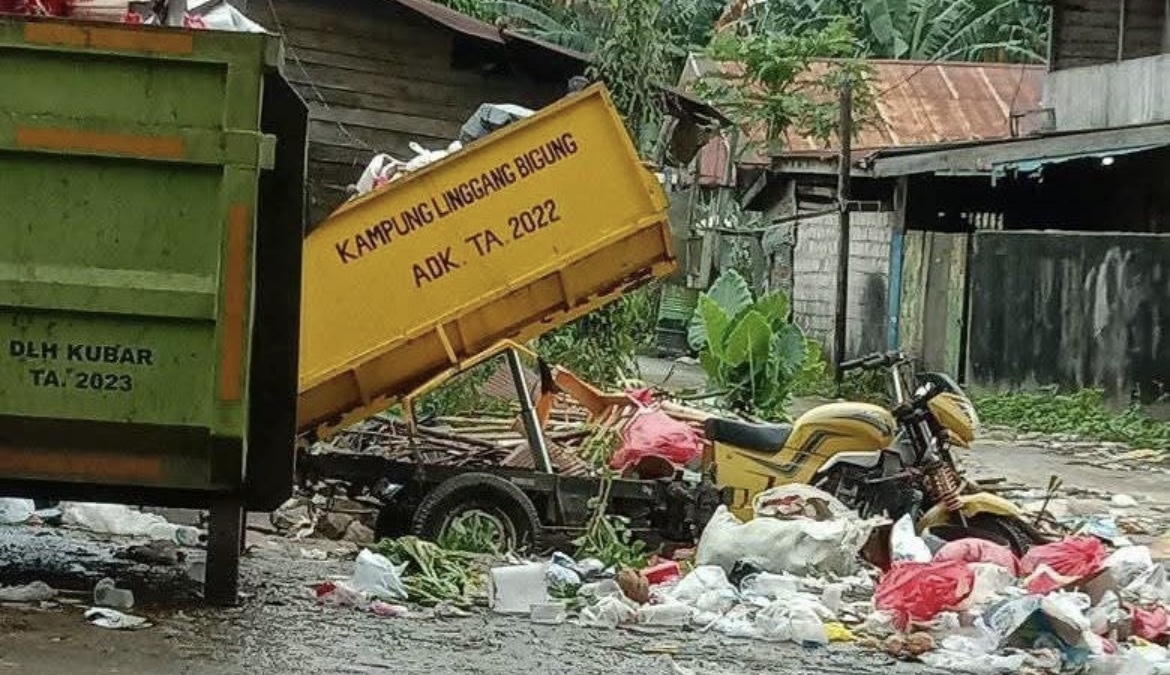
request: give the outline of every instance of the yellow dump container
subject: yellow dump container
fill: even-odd
[[[674,271],[665,195],[654,176],[641,165],[631,142],[604,88],[597,86],[559,102],[472,145],[446,159],[344,206],[310,234],[305,243],[301,326],[299,429],[327,431],[385,409],[401,396],[504,339],[527,341],[601,306],[632,287]]]

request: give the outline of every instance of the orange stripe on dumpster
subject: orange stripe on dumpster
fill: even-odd
[[[68,151],[94,152],[155,158],[180,159],[186,156],[186,146],[183,138],[176,136],[155,136],[103,133],[71,129],[30,127],[17,127],[15,134],[18,147]]]
[[[164,477],[164,464],[162,458],[146,456],[136,457],[110,453],[72,453],[44,451],[28,451],[3,447],[0,451],[0,474],[14,476],[25,476],[45,478],[120,480],[133,481],[161,481]]]
[[[240,401],[242,394],[242,383],[241,376],[244,342],[247,260],[248,211],[243,204],[233,204],[229,209],[226,279],[220,368],[219,397],[222,401]]]
[[[191,54],[194,50],[194,36],[187,32],[163,32],[150,30],[81,26],[48,22],[27,23],[24,29],[24,39],[27,44],[56,45],[163,54]]]

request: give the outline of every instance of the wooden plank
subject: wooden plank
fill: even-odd
[[[411,13],[397,10],[393,4],[376,0],[349,0],[340,8],[336,2],[317,2],[313,0],[273,0],[278,21],[271,21],[271,13],[265,2],[257,15],[267,18],[272,29],[282,28],[290,33],[295,29],[307,29],[344,36],[360,37],[381,42],[384,50],[388,44],[394,44],[396,49],[412,49],[421,53],[432,47],[436,37],[445,36],[450,39],[450,32]]]
[[[473,83],[457,84],[412,80],[398,76],[394,71],[383,74],[366,73],[327,66],[304,63],[288,69],[288,76],[291,81],[305,85],[311,84],[321,88],[323,95],[325,87],[397,98],[406,103],[418,101],[425,105],[469,108],[473,110],[489,96],[494,98],[502,93],[491,90],[487,82],[480,81]]]
[[[953,234],[932,232],[929,236],[929,246],[925,253],[929,261],[925,281],[923,305],[923,319],[922,356],[925,367],[930,370],[946,370],[946,348],[948,340],[949,311],[950,265],[954,238]]]
[[[457,70],[444,63],[427,62],[406,57],[391,56],[387,58],[371,57],[367,55],[356,55],[352,52],[360,51],[352,42],[330,36],[330,40],[337,39],[336,49],[314,42],[294,45],[296,58],[289,71],[303,71],[298,65],[336,68],[351,72],[383,76],[395,80],[417,81],[444,88],[454,89],[467,86],[483,86],[485,78],[477,72],[466,70]],[[436,49],[442,48],[437,44]]]
[[[364,127],[353,127],[319,119],[311,119],[309,126],[309,136],[311,144],[321,144],[364,149],[373,152],[382,152],[383,148],[400,147],[403,140],[409,141],[413,140],[430,149],[445,147],[454,138],[436,138],[413,132],[409,130],[379,129]]]
[[[326,108],[315,106],[309,110],[311,121],[335,122],[343,124],[352,131],[354,128],[398,131],[411,135],[433,138],[455,139],[459,136],[461,124],[457,122],[430,119],[425,117],[384,112],[380,111],[342,107]]]
[[[899,323],[899,339],[900,349],[911,355],[921,355],[922,325],[922,305],[925,258],[923,254],[925,241],[927,236],[927,232],[907,230],[905,234],[903,254],[903,276],[901,292],[902,296]]]
[[[418,100],[394,96],[383,96],[352,90],[347,88],[316,84],[315,88],[291,78],[298,91],[309,102],[319,104],[322,99],[328,107],[358,109],[422,117],[426,119],[445,121],[461,125],[467,118],[463,111],[444,104],[429,104]]]
[[[966,327],[966,321],[964,313],[964,302],[967,267],[967,250],[969,237],[966,233],[945,235],[952,239],[951,255],[948,264],[949,268],[948,273],[946,336],[945,353],[945,372],[958,377],[961,360],[962,337]]]

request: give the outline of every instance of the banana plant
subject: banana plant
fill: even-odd
[[[700,362],[712,385],[720,389],[724,402],[734,410],[771,419],[785,419],[793,385],[812,364],[808,360],[820,357],[814,350],[809,350],[800,328],[788,321],[789,305],[787,296],[777,291],[754,298],[747,281],[736,271],[730,270],[723,273],[706,293],[702,294],[689,327],[688,338],[691,346],[699,352]]]

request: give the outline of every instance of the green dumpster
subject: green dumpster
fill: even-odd
[[[243,509],[271,509],[288,496],[292,479],[306,126],[305,106],[280,75],[281,45],[275,36],[48,20],[0,19],[0,386],[0,494],[210,508],[206,595],[213,600],[234,599]]]

